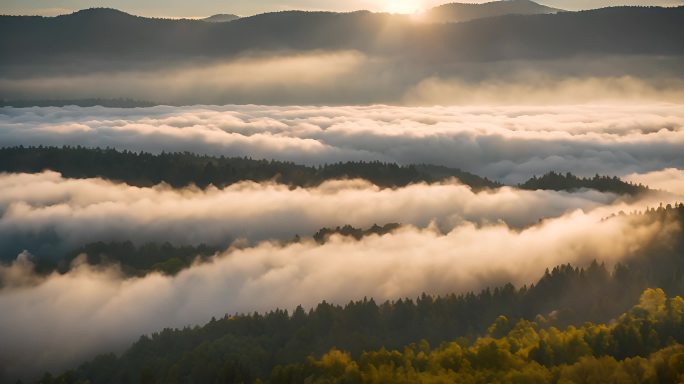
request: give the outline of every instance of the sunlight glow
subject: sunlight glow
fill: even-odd
[[[419,0],[386,0],[385,11],[392,13],[407,14],[416,14],[422,12],[422,2]]]

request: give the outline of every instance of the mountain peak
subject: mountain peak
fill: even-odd
[[[456,22],[467,21],[481,18],[492,17],[514,14],[523,14],[523,15],[556,13],[563,10],[542,5],[531,0],[499,0],[480,4],[472,3],[449,3],[438,6],[431,9],[426,12],[426,16],[429,21],[438,22]]]
[[[214,22],[218,23],[223,22],[229,22],[240,18],[239,16],[232,14],[216,14],[200,20],[207,22]]]
[[[64,16],[79,17],[104,16],[112,17],[113,16],[118,17],[122,16],[135,17],[132,15],[114,8],[98,7],[83,9]]]

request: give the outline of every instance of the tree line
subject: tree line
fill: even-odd
[[[580,384],[605,383],[681,383],[684,377],[684,300],[679,296],[668,299],[662,289],[647,289],[642,294],[638,304],[610,325],[587,323],[580,327],[569,326],[563,330],[545,324],[545,319],[540,316],[535,321],[521,320],[513,323],[505,316],[499,316],[488,329],[487,335],[470,342],[462,340],[444,343],[434,349],[425,340],[410,344],[399,350],[381,349],[363,352],[358,358],[334,348],[318,359],[310,357],[301,363],[276,367],[269,378],[271,383],[537,383],[576,383]]]
[[[378,303],[370,297],[339,306],[324,302],[308,310],[300,306],[291,312],[280,309],[265,313],[231,314],[201,326],[165,330],[142,337],[120,356],[104,354],[56,377],[49,376],[42,382],[75,383],[103,383],[250,382],[380,382],[537,382],[541,383],[596,382],[574,380],[588,370],[608,367],[614,382],[667,382],[683,372],[679,367],[682,339],[681,298],[663,299],[684,294],[684,236],[681,231],[670,241],[656,240],[610,269],[598,261],[584,267],[563,265],[550,269],[534,284],[517,288],[510,284],[475,292],[437,296],[424,294],[414,299],[406,298]],[[684,204],[653,208],[634,216],[634,220],[678,220],[681,229]],[[623,381],[623,375],[636,370],[646,372],[640,381]],[[420,362],[413,359],[421,353]]]
[[[454,178],[476,190],[502,187],[501,183],[455,168],[423,164],[401,165],[377,161],[342,162],[317,166],[308,166],[282,161],[234,157],[200,155],[186,152],[152,154],[144,152],[120,151],[111,148],[61,147],[17,147],[0,148],[0,172],[22,172],[33,173],[48,170],[59,172],[66,178],[91,178],[98,177],[143,187],[166,183],[177,188],[194,185],[204,188],[210,185],[222,187],[243,181],[267,182],[272,181],[296,187],[313,187],[329,180],[358,178],[366,180],[381,187],[399,187],[422,182],[432,183]],[[619,194],[634,195],[648,191],[648,187],[625,182],[617,177],[601,176],[597,175],[591,178],[582,178],[569,173],[563,174],[552,171],[540,177],[534,177],[517,186],[522,189],[531,190],[540,189],[562,191],[572,191],[584,188]]]
[[[356,50],[367,53],[395,55],[404,60],[419,58],[430,63],[471,62],[498,60],[558,58],[597,54],[682,55],[684,49],[678,36],[684,35],[684,8],[632,7],[615,7],[581,12],[564,12],[548,15],[511,15],[457,23],[414,23],[409,16],[383,13],[359,12],[344,13],[289,11],[268,13],[239,19],[229,23],[208,23],[198,20],[168,20],[137,17],[112,9],[89,9],[57,17],[0,16],[0,63],[19,65],[27,63],[49,65],[87,62],[92,65],[106,63],[114,59],[126,63],[153,62],[162,58],[168,61],[191,58],[217,58],[236,57],[250,51],[276,51],[287,49],[307,51],[326,50]],[[385,36],[387,25],[393,25],[393,36]]]
[[[583,178],[569,173],[563,174],[552,171],[538,178],[535,176],[523,183],[518,185],[520,189],[535,190],[540,189],[562,191],[571,191],[581,189],[592,189],[604,192],[611,192],[619,194],[635,195],[649,191],[648,187],[641,184],[635,184],[626,182],[616,177],[601,176],[597,174],[593,177],[589,178]]]
[[[115,241],[107,242],[99,241],[84,245],[67,252],[59,257],[43,257],[39,254],[32,257],[35,274],[46,275],[55,272],[63,274],[69,272],[74,264],[84,263],[93,266],[118,266],[126,277],[140,277],[153,272],[158,272],[172,276],[196,263],[206,262],[213,256],[225,250],[229,246],[230,240],[226,244],[214,245],[175,245],[168,242],[161,243],[153,242],[137,245],[130,241]],[[357,240],[370,235],[382,235],[390,233],[402,225],[395,223],[391,223],[381,226],[375,224],[367,229],[357,228],[349,225],[333,228],[322,228],[313,235],[313,240],[320,244],[324,243],[333,235],[351,237]],[[291,240],[281,242],[284,244],[302,241],[300,235],[295,235]],[[4,286],[0,276],[0,287]]]
[[[92,242],[55,257],[51,254],[44,256],[41,252],[31,253],[35,273],[45,275],[55,272],[63,274],[69,272],[74,264],[83,263],[93,266],[118,266],[123,274],[128,277],[143,276],[152,272],[158,272],[172,276],[196,263],[202,263],[226,249],[233,240],[227,239],[225,243],[212,245],[201,244],[197,245],[175,245],[168,242],[160,243],[153,242],[137,245],[130,241]],[[678,265],[676,260],[677,254],[660,248],[671,244],[656,241],[641,250],[629,261],[633,265],[640,264],[640,268],[654,276],[663,276],[674,266]],[[371,235],[388,235],[402,226],[398,223],[389,223],[382,226],[375,224],[365,229],[347,225],[331,228],[323,227],[310,238],[319,244],[325,244],[333,234],[358,240]],[[664,221],[670,220],[681,221],[684,216],[683,204],[676,204],[649,208],[644,213],[636,212],[628,215],[639,220]],[[299,242],[304,239],[297,234],[289,240],[280,241],[283,246],[293,242]],[[660,263],[654,262],[654,255],[670,255],[670,259]],[[604,218],[608,220],[616,216],[627,216],[624,212]],[[675,240],[675,250],[680,249],[681,241]],[[684,273],[676,269],[674,273],[678,276]],[[4,284],[0,278],[0,288]]]
[[[350,178],[360,178],[382,187],[399,187],[414,183],[442,181],[453,177],[475,189],[500,187],[499,183],[458,169],[428,165],[401,165],[377,161],[367,162],[342,162],[315,167],[274,160],[258,160],[246,157],[205,156],[187,152],[154,154],[143,152],[119,151],[111,148],[59,147],[18,147],[0,148],[0,172],[22,172],[33,173],[45,170],[53,170],[69,178],[90,178],[99,177],[122,182],[136,186],[152,186],[163,182],[175,187],[194,185],[204,188],[210,185],[221,187],[242,181],[268,182],[273,181],[292,186],[303,187],[316,186],[328,180]]]
[[[54,272],[67,273],[75,263],[81,262],[93,266],[119,266],[123,274],[128,277],[143,276],[151,272],[158,272],[168,275],[174,275],[185,269],[190,267],[193,263],[205,261],[226,248],[217,246],[209,246],[202,244],[196,246],[188,245],[173,245],[169,242],[159,243],[152,242],[137,246],[130,241],[114,242],[104,242],[100,241],[84,245],[68,252],[58,259],[38,258],[33,259],[35,272],[44,275]]]

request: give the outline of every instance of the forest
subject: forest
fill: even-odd
[[[618,213],[597,220],[638,222],[638,228],[663,227],[666,222],[679,229],[672,239],[659,234],[610,264],[596,256],[594,263],[547,263],[549,269],[516,286],[503,279],[487,280],[473,290],[428,291],[418,287],[410,296],[364,297],[365,293],[348,302],[312,300],[305,305],[286,307],[278,303],[261,312],[241,312],[228,306],[212,307],[219,310],[193,323],[181,321],[130,334],[119,350],[106,344],[91,353],[78,356],[43,375],[40,383],[93,383],[412,382],[531,382],[530,374],[539,382],[581,382],[572,376],[593,368],[612,367],[617,382],[677,382],[680,335],[661,324],[653,325],[640,318],[640,297],[656,296],[672,307],[684,293],[684,219],[684,204],[664,204],[640,212]],[[194,270],[213,266],[212,262],[229,258],[232,251],[264,241],[277,247],[291,245],[335,246],[339,235],[348,238],[340,242],[362,246],[364,241],[384,236],[390,243],[399,232],[427,230],[409,211],[419,212],[440,194],[425,196],[419,192],[396,205],[408,216],[373,216],[364,221],[354,221],[354,208],[303,231],[289,226],[303,210],[299,208],[273,227],[286,227],[283,233],[247,244],[235,234],[243,222],[213,238],[184,238],[162,232],[162,236],[143,236],[124,229],[136,221],[117,217],[116,200],[128,201],[118,187],[151,187],[174,196],[167,206],[170,212],[189,212],[182,231],[212,231],[215,225],[235,214],[226,210],[218,220],[197,221],[196,208],[182,208],[180,203],[193,193],[203,197],[240,182],[255,182],[287,192],[305,192],[329,181],[358,178],[368,181],[373,194],[382,194],[413,186],[438,189],[447,186],[468,199],[444,198],[441,211],[452,205],[468,207],[471,196],[484,202],[493,197],[492,207],[502,210],[492,220],[510,215],[503,204],[532,206],[534,219],[520,226],[505,223],[506,231],[534,233],[559,216],[568,217],[577,206],[590,212],[596,197],[616,200],[616,205],[643,198],[644,204],[658,204],[659,195],[647,186],[629,183],[613,176],[582,177],[569,173],[549,172],[512,186],[459,169],[432,165],[356,161],[313,166],[281,161],[172,152],[148,153],[109,148],[22,146],[0,149],[0,169],[14,186],[2,209],[7,228],[21,228],[17,236],[6,235],[0,273],[0,288],[9,296],[48,286],[55,280],[68,281],[90,271],[97,276],[117,276],[114,286],[125,286],[144,280],[185,279]],[[36,228],[37,220],[21,222],[22,212],[33,212],[42,219],[71,205],[75,208],[65,222],[75,222],[78,216],[94,211],[93,220],[80,227],[65,225],[58,220]],[[48,169],[62,174],[63,179],[49,174],[37,177],[63,189],[22,194],[21,183]],[[72,184],[86,178],[104,179],[88,184],[117,187],[86,189],[79,195],[68,191]],[[27,281],[16,280],[22,248],[31,254]],[[142,196],[130,198],[142,213],[156,194],[130,188]],[[122,223],[111,232],[81,238],[76,235],[109,223]],[[139,232],[172,216],[160,215],[140,218]],[[352,207],[373,212],[386,201],[379,199],[372,203],[355,201]],[[364,251],[359,268],[373,264],[379,257],[375,250]],[[511,332],[523,325],[531,337],[523,347]],[[215,200],[205,206],[203,215],[210,215],[228,200]],[[626,318],[640,333],[614,325]],[[244,194],[230,196],[236,210],[240,208]],[[640,380],[624,379],[636,370],[643,373]],[[573,202],[554,213],[553,205]],[[479,359],[490,352],[491,366]],[[564,191],[568,193],[532,193],[537,190]],[[469,218],[473,227],[490,226]],[[188,296],[192,302],[201,302],[205,296]],[[452,177],[470,187],[453,186]],[[549,204],[537,212],[535,201]],[[605,338],[603,346],[593,337],[598,334]],[[588,188],[608,194],[582,193]],[[459,208],[452,212],[465,216],[468,212]],[[447,229],[434,240],[449,236]],[[549,198],[526,202],[527,197]],[[261,196],[254,205],[269,201]],[[118,199],[98,199],[111,194]],[[417,199],[422,203],[406,209]],[[340,204],[336,200],[323,209]],[[265,218],[264,229],[272,224]]]
[[[459,169],[423,164],[401,165],[376,161],[370,162],[349,162],[328,164],[320,166],[306,166],[288,162],[235,157],[215,157],[190,153],[167,153],[155,154],[122,150],[79,147],[26,147],[14,147],[0,148],[0,172],[40,172],[44,170],[52,170],[70,178],[89,178],[98,177],[123,182],[135,186],[152,186],[163,182],[173,187],[182,187],[193,185],[205,188],[209,185],[221,187],[242,181],[273,181],[295,187],[317,186],[326,181],[344,178],[361,178],[381,187],[398,187],[421,182],[434,183],[454,178],[476,190],[502,187],[501,183]],[[533,190],[537,189],[572,191],[585,188],[606,192],[633,195],[648,191],[647,187],[626,182],[616,177],[602,176],[597,175],[591,178],[582,178],[569,173],[561,174],[552,171],[540,177],[534,177],[518,186],[522,189]]]
[[[97,58],[105,62],[113,58],[140,61],[156,57],[171,59],[190,56],[211,57],[225,57],[246,52],[271,49],[332,50],[356,49],[366,52],[389,52],[411,58],[449,59],[466,61],[566,57],[595,53],[610,54],[681,54],[682,46],[676,36],[681,35],[683,14],[682,7],[670,9],[651,7],[616,7],[580,12],[564,12],[546,15],[510,15],[494,18],[486,18],[463,23],[414,24],[404,15],[364,12],[341,13],[288,11],[267,13],[239,19],[229,23],[208,23],[198,20],[177,20],[137,17],[114,9],[94,8],[52,18],[7,16],[0,17],[0,50],[3,54],[0,63],[15,63],[39,58],[47,63],[57,62],[65,56],[74,61]],[[394,36],[383,35],[384,26],[393,26]],[[577,24],[585,27],[578,31]],[[148,36],[143,41],[138,36]]]
[[[611,324],[586,323],[580,327],[570,326],[562,330],[545,324],[545,318],[539,317],[535,321],[521,320],[513,323],[506,316],[499,316],[487,330],[486,335],[471,341],[460,341],[445,343],[434,349],[425,340],[405,346],[402,350],[382,349],[364,352],[356,360],[348,353],[333,348],[319,359],[309,358],[303,363],[276,367],[270,378],[270,383],[413,383],[417,382],[492,383],[679,383],[684,377],[684,315],[684,300],[679,296],[668,298],[661,289],[646,289],[637,304]],[[238,371],[235,377],[245,374]]]
[[[0,384],[279,384],[368,383],[559,384],[684,383],[684,0],[543,0],[471,0],[459,3],[430,0],[288,0],[248,1],[59,0],[49,8],[44,0],[0,0]]]
[[[642,184],[637,185],[624,182],[616,177],[601,176],[597,174],[593,177],[589,178],[578,177],[570,173],[562,174],[552,171],[540,177],[534,177],[519,185],[520,189],[534,190],[541,189],[561,191],[571,191],[583,188],[594,189],[603,192],[612,192],[620,194],[635,195],[646,192],[650,189]]]
[[[461,170],[438,166],[420,165],[403,166],[376,161],[372,162],[350,162],[330,164],[318,167],[300,165],[288,162],[235,157],[215,157],[190,153],[167,153],[155,154],[107,149],[76,147],[24,147],[0,148],[0,172],[38,172],[48,169],[62,173],[64,177],[77,178],[99,177],[123,182],[136,186],[150,186],[164,182],[174,187],[183,187],[193,184],[203,188],[209,185],[220,187],[243,181],[274,181],[292,186],[315,186],[327,180],[343,178],[362,178],[382,187],[397,187],[419,182],[434,182],[453,177],[476,189],[499,187],[500,184]]]
[[[222,246],[200,244],[196,246],[188,245],[177,246],[168,242],[160,243],[153,242],[137,245],[130,241],[110,242],[100,241],[84,245],[72,250],[57,258],[46,258],[36,257],[32,258],[34,271],[42,276],[55,272],[64,274],[70,271],[74,265],[82,262],[92,266],[117,266],[126,277],[144,276],[149,273],[158,272],[168,275],[174,275],[196,263],[200,263],[208,261],[215,255],[224,250]],[[366,229],[358,228],[349,225],[333,228],[322,228],[313,235],[312,239],[321,244],[325,243],[332,234],[350,237],[358,240],[371,234],[382,235],[389,233],[402,226],[397,223],[390,223],[382,226],[374,225]],[[301,241],[301,237],[298,235],[282,243]],[[0,287],[4,286],[0,275]]]
[[[56,259],[34,258],[34,269],[36,273],[43,275],[49,274],[53,272],[66,273],[71,269],[75,262],[81,261],[92,266],[106,266],[115,265],[121,268],[123,274],[130,277],[143,276],[152,272],[159,272],[169,275],[174,275],[196,262],[206,261],[209,257],[219,252],[222,248],[201,244],[197,246],[175,246],[167,242],[163,243],[147,243],[137,246],[130,241],[116,242],[101,242],[90,243],[77,248]],[[76,260],[83,254],[83,260]],[[0,279],[0,288],[2,285],[2,279]]]
[[[684,231],[684,204],[662,206],[630,215],[635,220],[677,222],[680,229],[672,243],[654,242],[610,269],[596,261],[585,268],[562,264],[548,271],[534,284],[517,288],[510,284],[474,292],[436,296],[424,294],[417,298],[406,298],[380,303],[368,298],[341,306],[323,302],[308,311],[300,306],[291,312],[280,309],[265,313],[231,314],[198,327],[165,330],[141,338],[122,355],[104,354],[56,377],[46,374],[40,383],[83,383],[268,382],[278,383],[429,382],[603,383],[608,376],[611,383],[677,383],[684,373],[684,302],[680,297],[684,292]],[[349,234],[357,231],[339,229]]]

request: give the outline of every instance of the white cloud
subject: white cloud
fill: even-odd
[[[0,98],[11,100],[80,99],[85,98],[130,98],[174,105],[216,104],[321,105],[341,105],[383,103],[409,105],[457,104],[461,105],[524,104],[569,104],[616,100],[638,102],[684,102],[684,86],[681,57],[657,57],[642,55],[602,55],[543,60],[506,60],[486,62],[469,62],[456,57],[438,63],[418,57],[366,53],[355,50],[296,50],[282,47],[244,52],[234,57],[214,58],[185,57],[173,59],[107,60],[81,59],[76,67],[66,62],[37,62],[20,66],[7,65],[0,74]],[[392,31],[379,37],[393,39]]]
[[[268,239],[291,239],[295,234],[310,236],[321,228],[349,224],[358,227],[395,222],[423,226],[435,220],[446,230],[464,221],[491,223],[502,221],[517,227],[531,225],[543,218],[558,216],[575,209],[589,210],[617,201],[617,195],[589,191],[570,193],[547,191],[521,191],[508,188],[477,193],[455,181],[438,184],[417,184],[395,189],[383,189],[360,180],[326,182],[319,187],[290,189],[286,186],[268,183],[242,182],[222,189],[212,188],[201,190],[195,188],[175,189],[162,185],[151,188],[138,188],[97,179],[65,179],[53,171],[39,174],[0,174],[0,250],[6,259],[25,249],[40,255],[63,252],[89,242],[113,240],[131,240],[138,243],[170,241],[179,244],[228,244],[236,238],[245,238],[252,241]]]
[[[625,176],[624,179],[633,183],[639,184],[639,183],[650,186],[652,188],[657,189],[679,195],[684,197],[684,170],[671,168],[641,174],[636,173]]]
[[[431,227],[424,229],[406,227],[391,235],[367,237],[358,242],[336,237],[322,246],[310,241],[283,246],[273,243],[264,243],[252,248],[227,251],[209,263],[194,266],[173,277],[151,274],[142,278],[122,279],[114,269],[93,270],[83,265],[65,275],[52,275],[36,285],[0,290],[0,357],[11,375],[66,367],[99,353],[123,348],[142,334],[168,327],[177,327],[205,322],[212,316],[220,316],[226,313],[270,310],[277,307],[290,309],[299,304],[310,307],[323,299],[337,304],[367,296],[381,300],[430,293],[460,292],[509,281],[518,284],[535,282],[547,267],[563,263],[583,264],[595,258],[612,263],[659,236],[658,241],[666,241],[674,228],[666,223],[651,223],[619,217],[608,220],[601,219],[607,211],[597,211],[589,214],[577,211],[520,231],[513,230],[502,224],[479,226],[468,222],[458,225],[445,235]],[[620,205],[610,210],[629,207]]]
[[[133,109],[83,108],[74,107],[52,108],[0,109],[0,141],[5,145],[80,145],[158,152],[165,150],[279,159],[311,164],[356,160],[378,160],[401,163],[428,163],[456,167],[508,183],[516,183],[551,170],[568,171],[587,176],[597,173],[620,176],[632,173],[643,173],[668,168],[684,169],[684,109],[681,104],[620,102],[577,105],[535,106],[500,106],[492,105],[437,107],[363,106],[328,107],[294,106],[230,106],[158,107]]]

